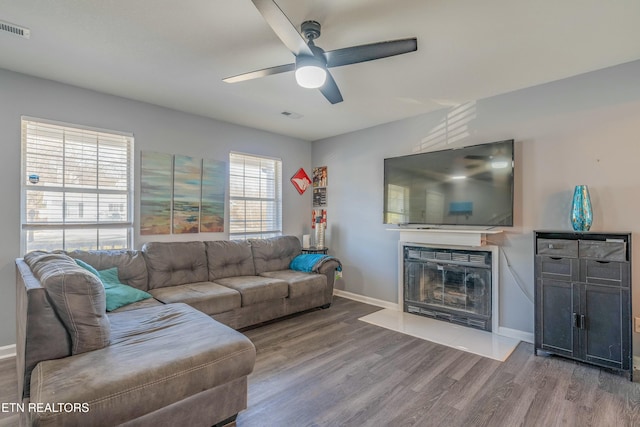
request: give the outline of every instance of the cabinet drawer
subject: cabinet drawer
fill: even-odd
[[[579,279],[578,268],[579,266],[578,259],[574,258],[568,258],[545,256],[536,256],[536,276],[547,279],[552,279],[566,281],[576,281]]]
[[[627,261],[627,255],[626,257],[627,250],[625,242],[615,242],[597,241],[579,240],[579,254],[580,258],[587,258],[611,261]]]
[[[545,239],[541,238],[537,240],[537,255],[545,255],[561,257],[565,257],[578,258],[578,240],[549,239]]]
[[[628,287],[630,282],[629,277],[630,270],[629,263],[623,262],[603,261],[588,259],[582,259],[580,262],[580,281],[586,283],[600,284],[607,285]]]

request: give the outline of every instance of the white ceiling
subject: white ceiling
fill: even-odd
[[[331,70],[345,100],[332,106],[318,91],[297,87],[292,72],[234,84],[221,82],[224,77],[292,62],[293,56],[270,29],[250,0],[0,0],[0,19],[32,29],[29,41],[6,32],[0,32],[0,68],[6,69],[307,140],[320,139],[555,80],[639,59],[640,0],[275,0],[294,25],[313,18],[322,24],[322,36],[315,43],[326,50],[414,36],[418,39],[418,52]],[[280,114],[285,110],[304,116],[294,120]]]

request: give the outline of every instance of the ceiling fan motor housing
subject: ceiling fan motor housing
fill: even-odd
[[[301,24],[301,28],[302,32],[306,38],[310,42],[320,37],[321,33],[321,26],[319,22],[312,20],[308,20],[310,21],[305,21]]]

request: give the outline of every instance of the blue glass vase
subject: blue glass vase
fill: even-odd
[[[572,228],[576,231],[589,231],[593,221],[592,209],[588,187],[585,185],[577,185],[574,190],[571,217]]]

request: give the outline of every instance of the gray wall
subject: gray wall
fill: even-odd
[[[131,132],[135,135],[136,193],[139,188],[139,166],[141,150],[154,151],[227,161],[230,150],[281,158],[283,162],[283,233],[300,236],[310,231],[311,191],[300,196],[287,180],[301,167],[311,174],[311,143],[306,141],[230,124],[151,105],[27,76],[0,69],[0,146],[2,150],[0,157],[0,192],[3,205],[0,229],[0,347],[15,343],[15,280],[14,259],[20,256],[20,165],[21,161],[20,118],[24,115],[107,129]],[[203,233],[174,236],[144,236],[146,240],[176,240],[221,239],[228,237],[226,233]],[[143,242],[136,230],[135,245],[139,248]],[[139,204],[136,198],[135,215],[137,225]],[[222,101],[211,99],[212,103]]]
[[[512,268],[508,269],[501,254],[501,326],[525,332],[533,332],[533,268],[532,229],[570,229],[568,214],[573,185],[586,184],[590,186],[595,218],[592,230],[634,232],[634,315],[640,315],[638,224],[640,179],[638,175],[640,154],[640,87],[637,83],[640,67],[640,61],[531,88],[324,140],[310,143],[35,78],[0,70],[0,148],[0,174],[4,207],[0,231],[0,346],[15,343],[14,258],[19,256],[20,161],[20,115],[25,115],[135,133],[137,165],[141,149],[226,160],[230,149],[283,158],[284,233],[299,235],[309,232],[310,191],[300,197],[287,180],[300,167],[329,166],[327,243],[344,264],[344,278],[336,282],[339,289],[386,301],[397,302],[397,234],[382,224],[382,160],[386,157],[514,138],[516,142],[515,226],[507,229],[500,241]],[[200,238],[226,238],[224,233],[196,236]],[[640,355],[640,341],[636,333],[634,345]],[[136,236],[136,247],[143,241]],[[140,180],[136,173],[136,190]]]
[[[344,265],[344,277],[335,284],[338,289],[389,302],[397,302],[398,233],[386,230],[395,227],[382,224],[383,199],[383,158],[419,152],[511,139],[516,140],[516,155],[514,227],[506,228],[501,240],[500,327],[533,333],[533,250],[532,231],[536,229],[557,229],[570,230],[569,213],[573,189],[576,184],[589,184],[594,212],[593,231],[630,231],[634,233],[633,269],[635,300],[640,301],[640,234],[640,98],[640,61],[631,63],[539,86],[469,103],[461,107],[448,109],[319,141],[313,142],[313,166],[328,166],[327,244]],[[634,315],[640,315],[640,303],[634,305]],[[639,340],[636,335],[636,354],[640,354]],[[507,269],[504,254],[513,268]]]

